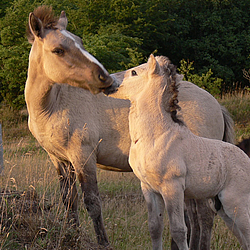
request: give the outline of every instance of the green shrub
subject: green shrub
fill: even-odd
[[[204,89],[213,95],[217,95],[220,94],[221,90],[221,85],[223,81],[223,79],[211,76],[214,74],[210,68],[207,73],[202,73],[202,75],[201,76],[192,72],[194,72],[194,69],[193,62],[185,61],[187,60],[182,59],[180,63],[179,72],[180,73],[184,75],[184,80],[189,81]]]

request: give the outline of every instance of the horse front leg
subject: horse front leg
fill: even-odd
[[[170,229],[171,235],[176,243],[178,247],[179,250],[188,250],[187,237],[187,228],[185,224],[184,215],[184,190],[183,186],[184,180],[180,177],[179,180],[167,181],[169,182],[165,183],[165,188],[162,189],[162,196],[163,196],[168,215],[170,224]]]
[[[163,215],[165,207],[164,202],[160,194],[153,192],[146,184],[142,183],[141,184],[142,191],[146,201],[148,210],[148,224],[152,242],[153,250],[162,250],[162,234],[164,226]]]
[[[187,241],[189,245],[191,234],[191,227],[190,220],[188,216],[188,212],[186,208],[186,206],[184,210],[184,215],[185,223],[187,227]],[[171,240],[171,250],[179,250],[178,246],[177,245],[173,239],[172,237]]]
[[[84,203],[87,210],[93,222],[94,228],[96,233],[98,244],[104,246],[108,246],[109,244],[108,238],[105,230],[102,213],[101,204],[97,182],[96,169],[96,162],[93,156],[92,158],[88,159],[88,162],[84,164],[78,172],[78,177],[84,197]]]
[[[78,194],[76,186],[76,175],[72,165],[68,161],[67,163],[63,162],[60,162],[57,158],[52,155],[50,155],[50,157],[57,170],[58,176],[59,176],[60,186],[60,190],[62,198],[62,200],[66,209],[66,216],[69,222],[74,226],[79,226],[78,210]]]

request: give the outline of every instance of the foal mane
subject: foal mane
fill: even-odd
[[[172,64],[168,57],[162,56],[155,57],[156,58],[160,66],[163,70],[163,74],[165,75],[168,80],[164,88],[164,90],[162,96],[162,102],[163,100],[165,110],[171,114],[171,117],[174,122],[179,124],[180,125],[184,125],[184,122],[177,117],[177,111],[181,109],[179,105],[178,104],[178,97],[179,89],[178,91],[179,83],[178,75],[176,71],[176,66]],[[167,100],[167,105],[165,104],[166,102]]]
[[[45,29],[56,29],[56,26],[58,22],[59,18],[55,16],[54,12],[51,6],[42,5],[44,6],[40,6],[33,11],[33,13],[36,17],[40,19]],[[28,39],[30,43],[33,43],[34,41],[34,37],[30,30],[29,25],[27,25],[26,34]]]

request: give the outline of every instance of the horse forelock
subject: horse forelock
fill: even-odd
[[[42,5],[44,6],[40,6],[33,11],[33,13],[36,17],[40,19],[45,29],[56,29],[56,26],[58,22],[59,18],[55,16],[54,12],[51,6]],[[27,27],[27,32],[26,30],[27,36],[29,41],[34,41],[34,37],[30,30],[29,25]]]
[[[179,84],[179,80],[178,75],[176,71],[176,66],[172,64],[168,57],[163,56],[159,56],[161,57],[156,57],[156,59],[163,71],[164,76],[165,74],[164,80],[166,80],[166,86],[164,89],[163,96],[163,100],[165,110],[171,114],[171,117],[173,121],[181,125],[184,125],[183,121],[180,120],[177,116],[177,111],[181,109],[179,105],[178,104],[178,97],[179,89],[178,91]]]

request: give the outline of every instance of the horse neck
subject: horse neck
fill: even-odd
[[[42,64],[43,59],[41,54],[41,56],[34,57],[33,52],[34,48],[32,47],[30,54],[29,62],[28,75],[25,88],[25,98],[27,105],[29,115],[40,115],[40,113],[46,111],[46,109],[48,109],[51,97],[51,90],[54,83],[48,78],[47,78],[43,68],[43,62]]]
[[[172,128],[177,125],[172,119],[170,113],[166,111],[163,103],[167,101],[162,99],[163,97],[164,85],[157,85],[159,86],[154,85],[153,87],[146,89],[140,93],[138,97],[131,101],[130,116],[130,133],[134,133],[138,134],[138,132],[144,134],[144,135],[148,134],[152,135],[153,132],[157,136],[167,132]],[[144,129],[138,129],[138,127]]]

